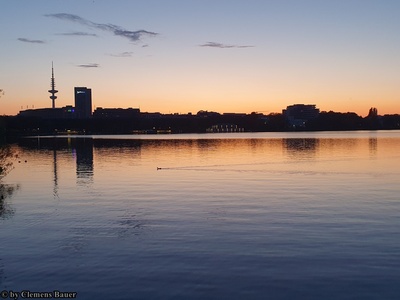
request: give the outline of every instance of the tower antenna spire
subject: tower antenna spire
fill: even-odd
[[[49,93],[51,93],[50,99],[52,100],[52,107],[54,110],[55,106],[55,101],[57,98],[58,97],[54,95],[59,91],[55,89],[55,81],[54,74],[53,61],[52,64],[52,69],[51,86],[51,90],[48,90]]]

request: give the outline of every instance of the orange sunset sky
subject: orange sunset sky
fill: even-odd
[[[0,115],[16,115],[21,109],[51,107],[49,93],[52,61],[54,65],[56,87],[59,91],[56,107],[74,104],[73,91],[74,86],[85,86],[92,89],[94,107],[139,107],[141,111],[171,113],[195,113],[200,110],[246,113],[255,111],[264,113],[279,112],[288,105],[299,103],[314,104],[323,111],[354,112],[365,117],[370,107],[377,107],[379,114],[400,113],[400,17],[400,1],[343,0],[333,1],[290,0],[274,1],[265,0],[177,1],[115,1],[85,0],[57,1],[41,0],[37,1],[5,0],[2,4],[0,56],[1,60],[0,87],[4,92],[0,99]]]

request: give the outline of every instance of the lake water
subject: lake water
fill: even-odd
[[[105,136],[29,138],[12,146],[18,157],[14,169],[3,181],[3,190],[7,189],[0,216],[0,288],[8,293],[26,290],[33,292],[76,292],[79,299],[400,299],[400,131],[372,132],[263,133],[183,135]]]

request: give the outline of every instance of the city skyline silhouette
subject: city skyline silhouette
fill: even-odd
[[[2,4],[3,20],[8,29],[0,34],[5,46],[0,49],[0,56],[7,58],[2,64],[0,88],[5,93],[1,95],[0,110],[2,115],[16,115],[21,109],[48,107],[48,64],[53,60],[57,78],[57,106],[62,107],[73,102],[73,87],[86,86],[93,89],[93,107],[134,107],[146,112],[177,113],[195,113],[201,110],[244,113],[258,112],[273,113],[295,103],[316,104],[322,111],[353,112],[366,117],[369,107],[377,107],[381,115],[400,113],[398,82],[399,58],[397,54],[400,42],[397,34],[400,22],[395,13],[400,7],[399,1],[353,1],[349,2],[291,1],[278,2],[252,1],[204,1],[191,3],[175,0],[167,4],[163,1],[123,1],[116,4],[105,1],[80,1],[78,6],[72,3],[48,1],[26,2],[23,10],[11,0]]]

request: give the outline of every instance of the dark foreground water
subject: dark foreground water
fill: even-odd
[[[46,292],[55,297],[54,291],[77,292],[77,299],[400,299],[400,131],[386,132],[357,132],[201,135],[125,136],[27,139],[12,147],[18,155],[14,170],[2,180],[3,199],[0,208],[0,291],[7,300],[13,292]]]

